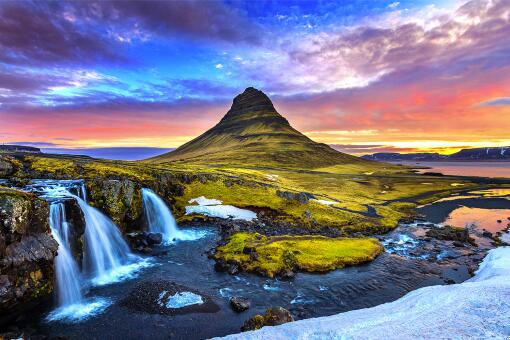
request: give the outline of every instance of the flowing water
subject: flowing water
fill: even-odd
[[[81,283],[82,279],[76,262],[71,253],[69,233],[69,226],[66,219],[64,204],[60,202],[55,202],[50,205],[50,215],[49,220],[53,237],[57,242],[59,246],[58,250],[58,254],[55,258],[55,275],[57,290],[58,306],[63,307],[82,302],[83,298]]]
[[[169,209],[157,195],[144,189],[144,207],[150,231],[171,230],[167,239],[178,240],[179,233],[204,236],[194,242],[171,242],[157,250],[159,255],[153,258],[153,265],[138,272],[137,280],[120,280],[108,285],[91,285],[83,298],[92,302],[73,312],[88,313],[91,307],[93,312],[71,324],[62,320],[55,319],[51,322],[41,316],[47,315],[48,310],[41,310],[39,320],[35,314],[32,326],[41,333],[54,337],[92,339],[105,338],[146,338],[159,339],[176,338],[199,339],[236,333],[247,318],[264,312],[266,308],[277,305],[288,309],[296,319],[324,316],[355,309],[364,308],[395,300],[408,292],[424,286],[465,281],[470,275],[468,269],[469,263],[454,257],[439,247],[428,253],[427,246],[431,245],[407,231],[420,229],[415,222],[414,227],[403,225],[393,232],[380,236],[388,250],[369,264],[337,270],[323,274],[299,273],[293,280],[287,281],[266,278],[247,273],[231,275],[214,271],[214,261],[207,257],[206,252],[215,246],[220,238],[214,227],[205,226],[195,229],[178,229]],[[135,310],[124,303],[131,300],[133,291],[144,295],[149,292],[137,290],[140,282],[153,283],[146,288],[156,290],[152,303],[157,304],[158,298],[167,291],[159,288],[158,283],[174,282],[186,288],[188,293],[176,293],[172,295],[179,305],[199,305],[208,297],[219,306],[219,310],[209,313],[185,313],[172,316]],[[460,199],[441,202],[420,208],[420,212],[436,223],[441,223],[459,206],[500,209],[508,208],[509,199],[499,197],[480,197],[467,202]],[[77,200],[85,215],[89,214],[86,228],[92,227],[94,233],[105,233],[110,237],[116,238],[118,231],[110,235],[112,227],[99,211],[87,205],[84,200]],[[229,307],[229,300],[232,295],[251,299],[251,309],[243,313],[236,313]],[[130,259],[129,253],[123,252],[124,256],[111,249],[119,245],[111,245],[107,247],[119,265],[114,272],[130,265],[122,265],[124,259]],[[464,258],[473,257],[484,258],[481,252],[467,256],[456,255]],[[101,236],[97,235],[86,242],[102,242]],[[415,249],[424,246],[426,250],[416,255]],[[458,248],[459,252],[468,252],[467,248]],[[99,306],[91,304],[105,302]],[[165,229],[169,222],[171,228]]]
[[[170,210],[162,199],[150,189],[144,188],[142,190],[143,206],[150,232],[157,233],[161,233],[163,237],[163,243],[167,245],[180,240],[195,240],[204,236],[204,232],[195,233],[188,230],[183,231],[179,229],[175,220]]]
[[[83,213],[85,221],[85,248],[83,260],[84,270],[88,276],[92,277],[95,283],[104,283],[117,280],[118,275],[122,275],[121,268],[137,260],[136,256],[132,254],[126,242],[123,238],[119,230],[109,218],[97,209],[89,205],[81,198],[75,197]]]
[[[26,188],[36,193],[50,202],[50,213],[49,220],[53,236],[59,245],[58,254],[55,259],[55,276],[57,291],[58,307],[49,313],[47,320],[53,321],[60,320],[67,322],[78,322],[104,311],[111,303],[110,299],[94,296],[84,297],[84,291],[91,287],[109,284],[134,277],[140,269],[150,265],[150,261],[133,255],[117,227],[108,217],[86,202],[87,195],[84,182],[79,180],[36,180]],[[65,213],[65,205],[67,200],[76,200],[83,214],[85,220],[84,247],[83,261],[80,273],[78,261],[73,257],[71,249],[71,232]]]

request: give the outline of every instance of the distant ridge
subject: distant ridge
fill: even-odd
[[[483,161],[506,160],[510,161],[510,146],[505,147],[493,147],[477,148],[463,149],[451,155],[442,155],[438,153],[376,153],[369,155],[361,156],[365,159],[377,161],[469,161],[467,160],[476,161]]]
[[[14,145],[0,144],[0,153],[41,153],[41,151],[39,148],[28,146],[18,145]]]
[[[286,119],[277,112],[268,96],[262,92],[252,87],[247,87],[245,91],[234,98],[231,108],[217,124],[206,132],[171,152],[147,160],[154,162],[172,162],[211,165],[271,166],[272,167],[315,168],[339,164],[373,164],[371,162],[337,151],[325,144],[315,142],[292,127]]]

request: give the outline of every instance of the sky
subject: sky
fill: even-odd
[[[229,110],[233,97],[249,86],[256,87],[270,96],[279,112],[296,128],[318,142],[327,143],[340,150],[356,154],[390,151],[432,151],[450,153],[466,147],[510,145],[510,0],[383,1],[379,0],[307,1],[228,1],[171,2],[145,1],[56,2],[0,1],[0,143],[23,144],[58,150],[66,149],[134,147],[175,148],[212,127]]]

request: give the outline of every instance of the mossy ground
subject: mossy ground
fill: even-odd
[[[237,233],[229,238],[227,244],[218,248],[215,257],[229,263],[238,263],[245,271],[256,272],[272,277],[285,270],[298,270],[310,272],[323,272],[371,261],[384,250],[378,239],[370,238],[328,238],[320,236],[280,236],[268,237],[255,233]]]
[[[268,208],[276,212],[279,219],[301,227],[310,228],[333,227],[349,233],[360,232],[367,234],[380,233],[394,228],[400,220],[410,215],[416,206],[467,189],[476,189],[481,186],[463,178],[428,176],[414,174],[409,168],[381,163],[371,162],[369,168],[366,163],[338,165],[310,170],[246,167],[241,167],[232,165],[208,167],[198,165],[169,163],[163,164],[101,160],[84,157],[40,155],[23,157],[24,166],[38,177],[50,177],[94,179],[99,177],[118,178],[127,178],[144,185],[156,180],[160,173],[180,174],[195,179],[181,183],[184,188],[183,196],[165,197],[173,203],[172,209],[178,220],[185,220],[184,212],[189,200],[201,196],[218,199],[224,203],[246,208]],[[277,195],[277,191],[304,192],[314,195],[318,200],[336,202],[330,206],[311,199],[306,203],[283,198]],[[204,180],[196,179],[201,176]]]

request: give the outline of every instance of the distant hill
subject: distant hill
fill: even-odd
[[[443,155],[436,153],[376,153],[369,155],[361,156],[365,159],[379,161],[468,161],[466,160],[477,161],[510,160],[510,147],[496,147],[494,148],[481,148],[463,149],[456,153],[449,155]]]
[[[373,165],[369,161],[337,151],[325,144],[315,142],[292,127],[286,119],[277,112],[268,96],[255,88],[249,87],[241,94],[234,98],[232,106],[219,123],[201,135],[171,152],[148,159],[153,162],[170,162],[209,165],[226,165],[284,167],[295,168],[315,168],[341,164]]]
[[[39,148],[27,146],[17,145],[4,145],[0,144],[0,153],[41,153],[41,151]]]

